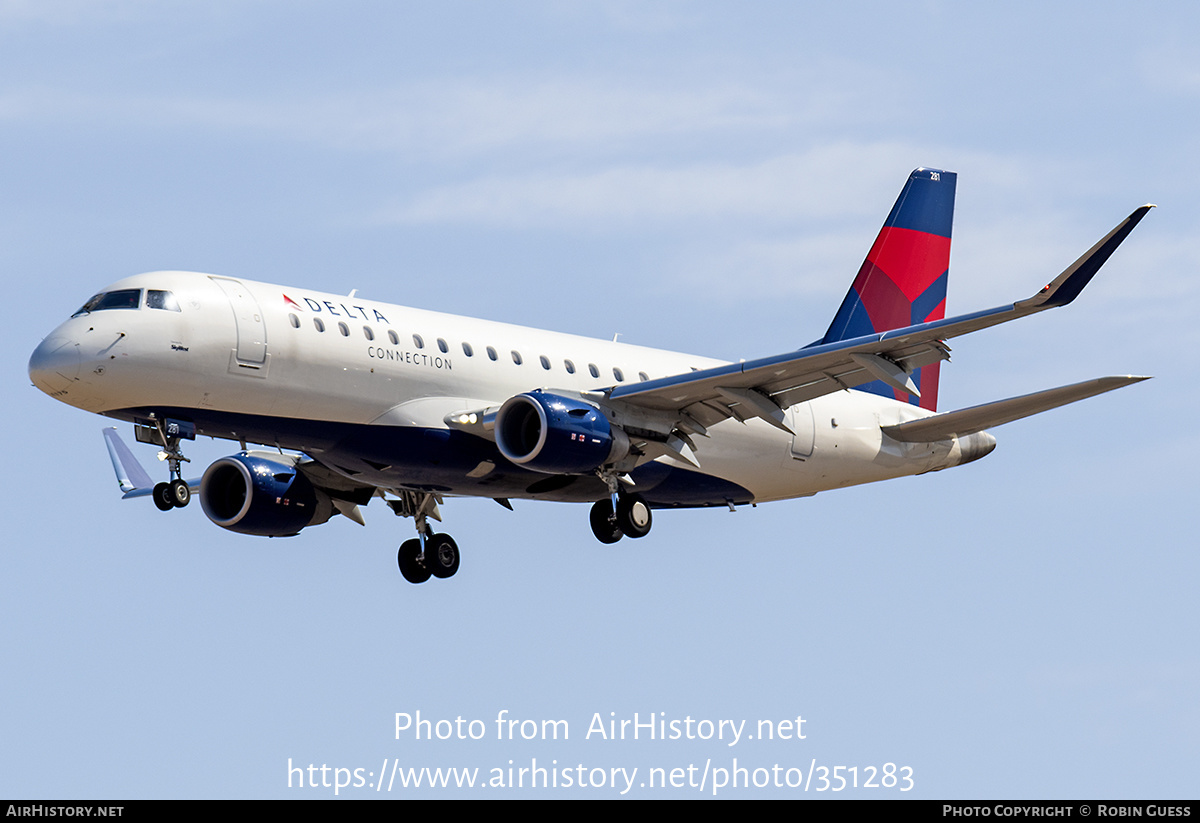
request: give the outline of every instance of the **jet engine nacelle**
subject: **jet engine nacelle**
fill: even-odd
[[[204,513],[217,525],[238,533],[265,536],[293,536],[305,527],[326,522],[335,511],[329,496],[316,488],[296,467],[297,458],[272,454],[269,458],[259,454],[245,452],[216,460],[206,471],[201,481],[199,496]]]
[[[509,398],[501,407],[495,418],[495,438],[500,451],[511,462],[532,470],[552,474],[587,474],[605,464],[619,460],[629,453],[629,438],[620,427],[613,427],[599,408],[580,399],[566,397],[537,390]]]

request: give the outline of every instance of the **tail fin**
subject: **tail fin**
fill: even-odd
[[[954,202],[957,176],[954,172],[920,168],[912,172],[869,252],[822,342],[827,343],[879,333],[920,323],[944,319]],[[932,411],[936,406],[940,362],[916,370],[911,377],[920,392],[919,398],[900,392],[880,380],[857,387],[862,390],[910,402]]]

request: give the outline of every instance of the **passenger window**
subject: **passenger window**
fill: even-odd
[[[147,290],[146,304],[147,308],[166,310],[179,312],[180,308],[178,302],[172,292],[161,290]],[[298,327],[298,319],[295,325]]]
[[[469,343],[463,341],[462,347],[464,354],[469,357],[473,356],[473,349]]]
[[[448,353],[448,345],[444,339],[439,337],[437,340],[439,350],[444,353]]]
[[[369,341],[374,341],[374,335],[372,330],[369,326],[364,326],[363,331],[365,338]]]
[[[619,382],[623,382],[624,380],[623,373],[621,369],[614,366],[613,371],[614,378]]]
[[[399,345],[399,338],[397,334],[394,330],[388,329],[388,337],[390,341],[393,345]]]
[[[590,373],[593,378],[599,378],[600,374],[598,368],[595,364],[589,363],[588,367]]]
[[[421,349],[424,347],[424,342],[420,335],[414,333],[413,337],[413,341],[416,348]]]
[[[349,336],[349,330],[347,324],[343,322],[339,321],[338,326],[342,336],[347,337]]]
[[[300,328],[300,320],[296,314],[290,312],[289,317],[289,321],[293,328]]]
[[[516,365],[522,365],[523,361],[522,357],[518,351],[512,350],[511,354],[513,361]]]
[[[318,332],[325,332],[325,326],[323,322],[320,318],[314,317],[313,320],[314,326]]]
[[[551,366],[549,359],[543,355],[539,357],[539,359],[542,366],[545,370],[550,370]]]
[[[491,346],[487,346],[486,349],[487,354],[490,360],[497,361],[498,357],[496,350]]]
[[[639,372],[639,378],[641,382],[645,382],[649,381],[648,375],[644,372]]]
[[[573,362],[568,359],[564,359],[564,366],[566,370],[569,374],[575,374],[575,366]]]

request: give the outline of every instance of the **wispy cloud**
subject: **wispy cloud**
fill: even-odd
[[[758,82],[699,76],[646,80],[606,73],[557,77],[511,75],[424,78],[373,88],[299,93],[291,87],[245,90],[232,81],[229,93],[113,93],[104,88],[64,87],[52,81],[9,82],[0,97],[0,118],[8,122],[79,123],[108,127],[188,128],[252,138],[310,142],[337,149],[392,152],[404,159],[457,157],[512,152],[531,157],[549,151],[567,157],[690,153],[707,148],[712,153],[734,138],[758,147],[779,139],[806,144],[829,131],[888,118],[888,106],[864,98],[861,88],[879,89],[890,82],[867,69],[840,63],[827,69],[837,82],[822,78],[823,71],[810,71],[803,76],[773,76]]]
[[[0,0],[0,23],[28,23],[55,26],[75,26],[103,21],[144,19],[149,11],[151,17],[156,16],[162,5],[150,0]]]
[[[818,115],[811,108],[783,105],[768,91],[733,85],[696,89],[639,89],[588,80],[531,83],[517,82],[430,81],[347,95],[328,94],[268,100],[252,97],[115,95],[42,87],[10,88],[0,98],[0,116],[9,121],[92,122],[102,125],[147,125],[160,128],[185,127],[324,143],[344,148],[419,152],[424,155],[484,152],[517,145],[531,151],[551,145],[614,149],[642,140],[753,130],[759,132],[795,126]]]
[[[1144,53],[1140,65],[1140,73],[1147,87],[1161,93],[1193,97],[1200,94],[1200,54],[1190,40],[1185,45],[1177,41],[1164,44],[1159,44],[1159,48]]]
[[[844,143],[744,164],[704,163],[672,167],[668,164],[626,164],[590,171],[558,174],[542,172],[484,177],[464,183],[433,188],[421,193],[389,216],[403,223],[464,221],[513,226],[574,224],[580,228],[597,219],[627,223],[751,219],[776,225],[800,218],[819,218],[861,213],[872,205],[870,193],[885,172],[907,167],[914,149],[897,144],[856,145]]]

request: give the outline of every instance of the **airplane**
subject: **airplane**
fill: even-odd
[[[401,544],[396,562],[410,583],[454,576],[461,562],[456,541],[432,527],[447,496],[486,496],[511,509],[512,498],[591,503],[590,528],[602,544],[648,535],[656,509],[729,507],[810,496],[822,491],[950,468],[980,459],[995,449],[992,427],[1147,379],[1136,376],[1105,377],[945,413],[936,412],[940,365],[951,356],[946,340],[1072,302],[1153,205],[1139,207],[1033,297],[948,319],[944,318],[957,173],[923,167],[911,173],[823,338],[801,348],[748,361],[733,362],[427,311],[369,300],[204,273],[161,271],[132,276],[103,288],[41,342],[30,358],[29,373],[36,388],[69,405],[133,424],[137,441],[158,445],[169,479],[155,484],[113,428],[104,435],[124,497],[150,496],[162,511],[186,506],[195,492],[207,517],[220,527],[250,535],[288,537],[339,514],[365,525],[359,508],[378,496],[398,515],[413,518],[417,536]],[[199,435],[239,442],[241,451],[213,462],[198,480],[184,480],[182,443]]]

